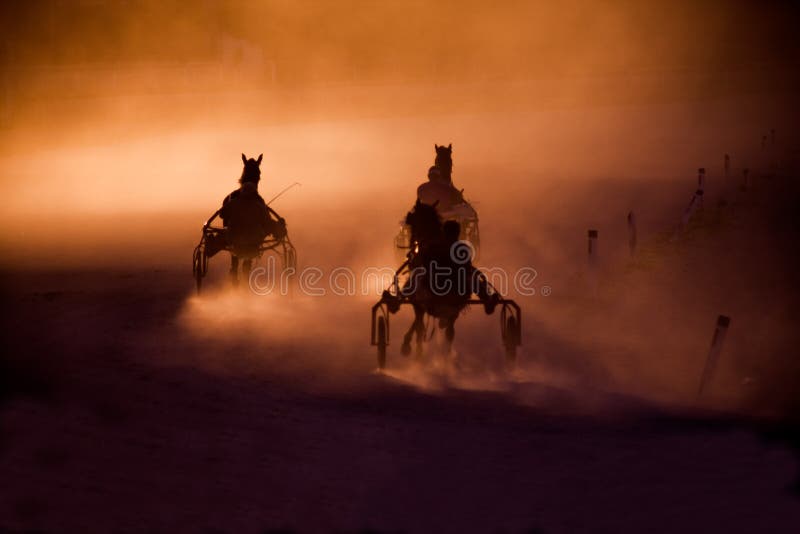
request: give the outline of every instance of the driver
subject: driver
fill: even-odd
[[[253,256],[257,256],[260,247],[265,238],[270,234],[279,240],[287,233],[284,219],[268,206],[257,190],[261,174],[260,167],[262,155],[255,159],[248,159],[242,154],[244,165],[239,188],[228,195],[224,200],[219,213],[226,231],[226,238],[233,250],[231,270],[230,274],[233,282],[237,282],[238,255],[244,258],[243,274],[249,273]]]
[[[442,174],[438,166],[431,166],[428,171],[428,182],[421,184],[417,190],[417,198],[422,203],[436,207],[440,214],[445,214],[451,211],[454,206],[463,203],[463,198],[460,191],[455,188]]]

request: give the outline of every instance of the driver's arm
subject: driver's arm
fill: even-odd
[[[280,222],[284,222],[284,219],[273,209],[269,206],[266,206],[267,212],[269,214],[274,215],[275,219]]]

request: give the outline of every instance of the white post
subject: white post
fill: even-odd
[[[730,318],[723,315],[718,316],[716,327],[712,339],[711,345],[703,372],[697,396],[701,396],[706,385],[710,381],[712,377],[721,353],[722,347],[730,322]]]
[[[629,236],[629,247],[630,255],[634,256],[637,243],[637,234],[635,216],[633,211],[630,211],[627,217],[628,228]]]

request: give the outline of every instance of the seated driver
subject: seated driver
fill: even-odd
[[[248,159],[242,154],[244,165],[239,188],[231,193],[224,199],[222,207],[219,213],[226,231],[226,238],[232,250],[231,277],[233,282],[237,282],[238,257],[241,256],[244,260],[242,268],[243,274],[249,274],[252,259],[257,256],[262,242],[270,234],[279,239],[285,234],[285,220],[268,206],[258,192],[260,173],[261,154],[257,159]]]
[[[417,188],[417,198],[422,203],[433,206],[435,205],[440,214],[448,212],[456,205],[463,202],[460,191],[454,188],[442,175],[438,166],[431,166],[428,172],[428,182],[424,183]]]

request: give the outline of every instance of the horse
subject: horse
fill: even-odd
[[[446,183],[452,184],[452,169],[453,165],[452,156],[452,142],[447,146],[435,144],[436,155],[434,164],[440,171],[442,177]]]
[[[431,206],[417,201],[412,211],[407,214],[406,221],[410,228],[412,248],[408,258],[409,278],[399,295],[408,299],[414,309],[414,321],[404,336],[401,348],[404,355],[410,354],[412,338],[416,335],[416,351],[418,358],[422,353],[422,346],[425,336],[425,314],[438,320],[438,326],[445,331],[445,354],[449,354],[455,335],[455,322],[463,310],[467,307],[473,293],[477,294],[483,303],[487,314],[491,314],[500,300],[499,294],[493,291],[485,277],[472,266],[467,246],[459,241],[460,225],[455,221],[442,222],[435,205]]]
[[[464,204],[463,191],[456,188],[452,180],[452,171],[453,167],[452,154],[452,142],[447,146],[435,144],[436,155],[434,163],[434,167],[438,169],[439,174],[442,183],[450,187],[452,191],[453,201],[454,204]]]
[[[258,192],[258,186],[261,176],[260,164],[264,154],[259,155],[257,159],[247,157],[242,153],[243,170],[239,179],[240,187],[225,198],[220,213],[223,223],[227,245],[231,252],[230,278],[234,286],[238,284],[238,270],[240,257],[242,261],[242,275],[249,277],[253,259],[259,256],[261,246],[266,236],[271,234],[280,238],[282,232],[285,236],[285,222],[275,211],[268,207]]]

